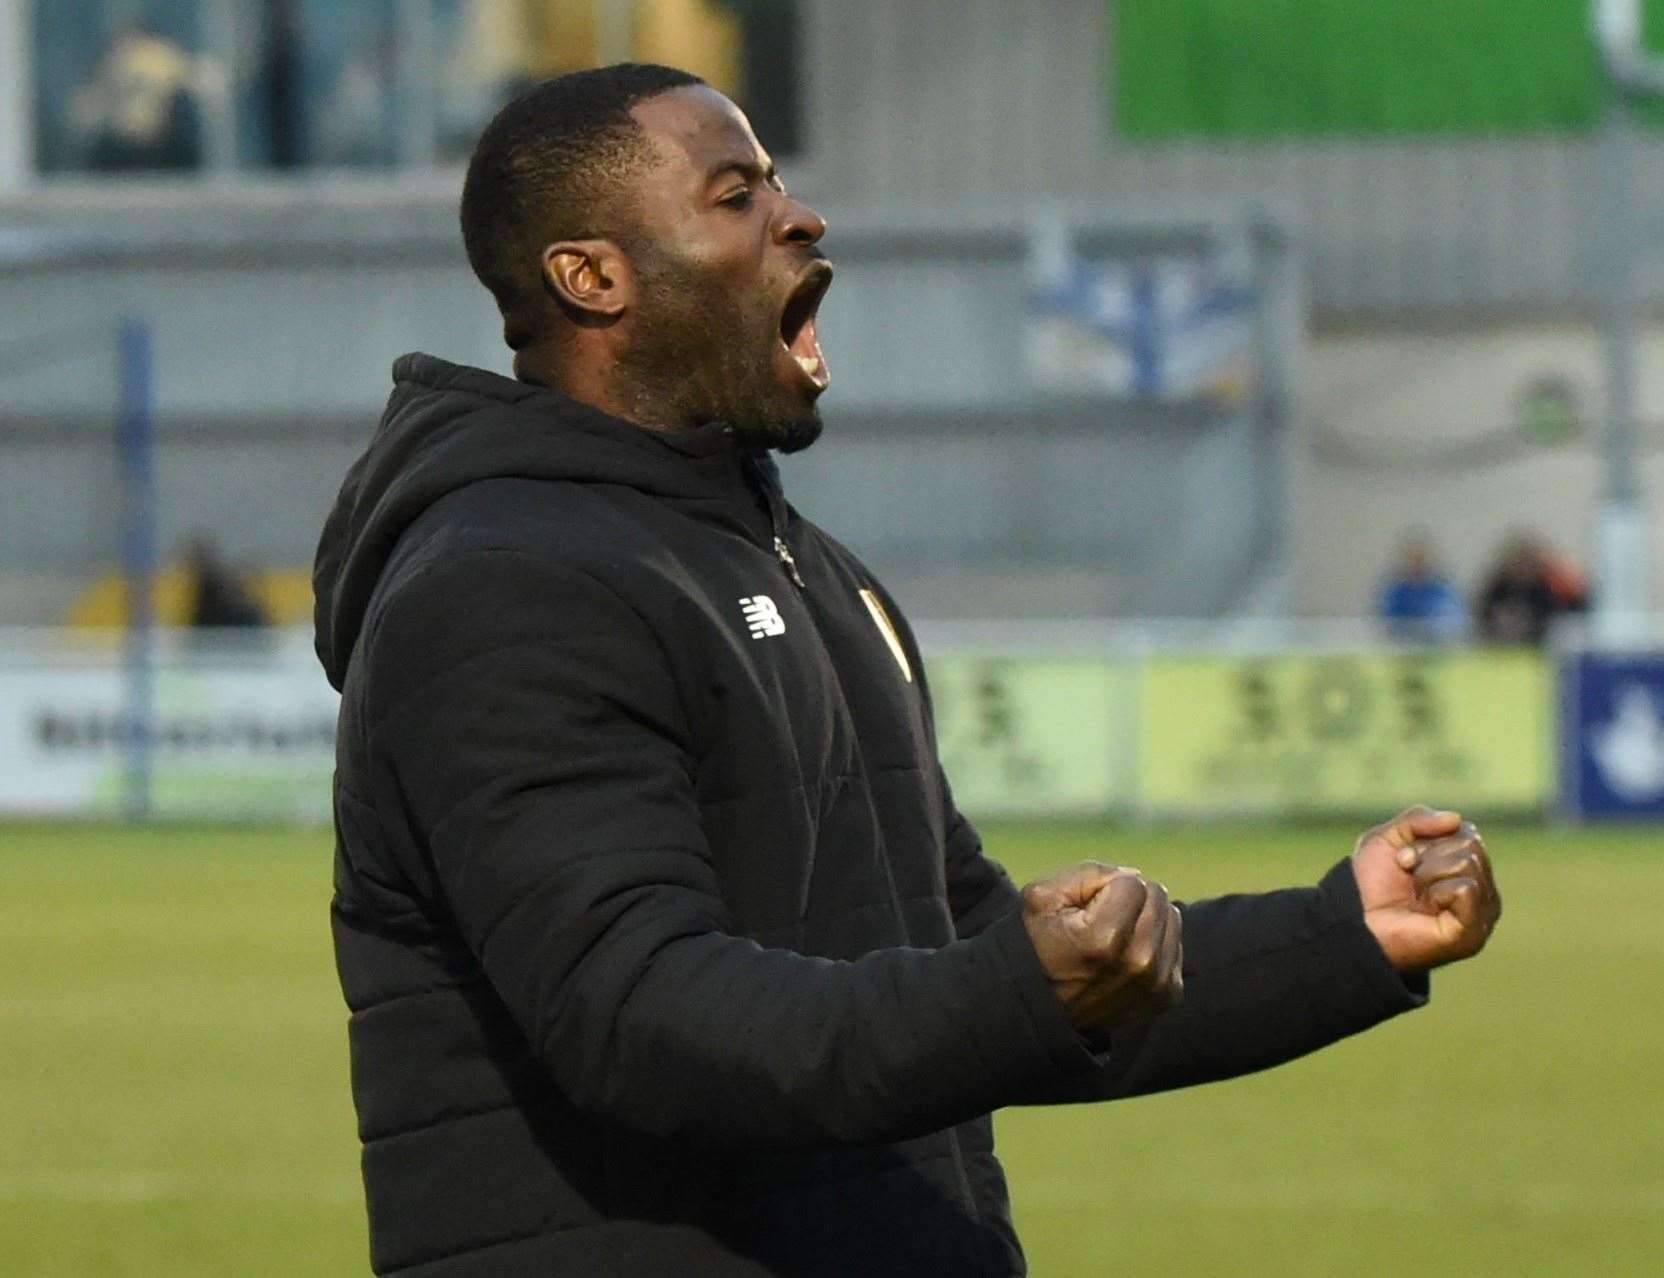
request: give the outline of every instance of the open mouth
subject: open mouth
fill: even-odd
[[[780,338],[783,346],[801,372],[817,392],[825,390],[831,379],[816,331],[817,310],[833,279],[833,268],[829,262],[818,260],[807,266],[787,300],[780,323]]]

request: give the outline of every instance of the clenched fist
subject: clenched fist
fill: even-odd
[[[1415,807],[1363,834],[1351,859],[1367,924],[1393,967],[1404,973],[1418,972],[1473,956],[1484,947],[1502,913],[1502,903],[1485,846],[1476,828],[1454,812]]]
[[[1171,1008],[1182,997],[1182,919],[1162,885],[1145,880],[1136,870],[1085,861],[1076,867],[1030,884],[1022,890],[1023,920],[1042,966],[1076,1030],[1089,1038],[1103,1040],[1114,1027]]]

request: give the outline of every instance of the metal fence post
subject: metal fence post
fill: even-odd
[[[396,0],[394,15],[396,26],[396,86],[393,98],[397,109],[396,140],[398,165],[405,169],[425,169],[435,165],[438,150],[439,102],[438,30],[433,0]]]
[[[33,182],[34,97],[32,78],[32,32],[29,0],[0,0],[0,119],[12,122],[0,131],[0,193],[20,191]]]
[[[124,752],[123,815],[130,820],[145,820],[153,810],[154,700],[155,639],[152,594],[156,563],[156,490],[154,464],[154,401],[152,333],[146,320],[130,316],[121,322],[118,340],[118,375],[119,397],[117,439],[121,478],[121,531],[120,562],[127,600],[123,655],[124,689]]]
[[[1639,338],[1638,297],[1635,276],[1641,228],[1636,214],[1634,184],[1636,158],[1632,98],[1664,96],[1664,62],[1647,52],[1643,42],[1641,0],[1591,0],[1591,26],[1609,82],[1597,152],[1599,196],[1598,292],[1607,370],[1607,411],[1605,491],[1599,526],[1600,581],[1595,625],[1606,639],[1616,640],[1645,633],[1649,605],[1647,508],[1641,480],[1636,399],[1636,349]]]

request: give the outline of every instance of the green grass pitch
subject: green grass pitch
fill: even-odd
[[[1119,1274],[1657,1274],[1664,1251],[1664,834],[1489,830],[1509,908],[1491,951],[1477,963],[1438,975],[1431,1007],[1295,1065],[1235,1083],[1107,1106],[1005,1112],[998,1123],[1018,1220],[1037,1278]],[[0,825],[0,1275],[338,1275],[367,1272],[342,1010],[331,966],[325,912],[329,883],[328,837],[317,832]],[[1347,849],[1351,832],[1331,828],[1140,830],[1074,827],[989,829],[988,845],[1021,879],[1084,856],[1139,865],[1183,896],[1311,881]]]

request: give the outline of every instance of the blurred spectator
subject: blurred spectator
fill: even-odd
[[[1515,534],[1505,544],[1497,562],[1481,590],[1476,610],[1480,637],[1491,643],[1541,645],[1553,620],[1561,614],[1584,611],[1588,603],[1587,585],[1580,571],[1570,561],[1552,551],[1542,539],[1530,534]]]
[[[193,588],[190,621],[192,628],[247,628],[262,627],[269,624],[265,612],[245,585],[223,559],[210,539],[199,535],[188,544],[185,557]]]
[[[1556,551],[1544,543],[1538,542],[1538,551],[1545,581],[1554,599],[1557,613],[1579,613],[1587,611],[1589,606],[1589,590],[1586,576],[1580,567],[1568,556]]]
[[[1378,598],[1377,611],[1389,634],[1394,638],[1424,642],[1448,641],[1458,637],[1465,624],[1465,610],[1461,597],[1439,569],[1433,549],[1426,538],[1412,535],[1403,542],[1390,575],[1382,587]]]
[[[119,29],[89,81],[75,91],[70,104],[70,126],[90,168],[107,171],[186,170],[200,166],[202,153],[199,100],[208,77],[205,66],[173,41],[135,22]]]

